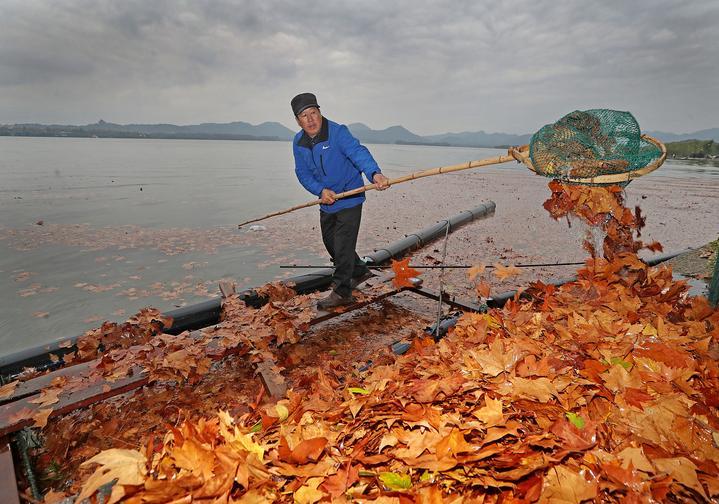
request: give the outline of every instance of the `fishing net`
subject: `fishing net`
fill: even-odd
[[[634,176],[642,175],[639,171],[646,167],[650,172],[652,163],[661,165],[663,153],[659,143],[648,137],[642,137],[638,123],[631,113],[606,109],[595,109],[591,110],[571,112],[552,124],[546,125],[533,135],[529,147],[529,156],[534,170],[539,174],[549,177],[585,183],[596,177],[604,177],[608,183],[626,175],[626,183]]]

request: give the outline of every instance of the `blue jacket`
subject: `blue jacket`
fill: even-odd
[[[295,173],[300,183],[310,192],[319,197],[323,189],[327,188],[339,193],[363,186],[362,172],[371,183],[374,174],[382,172],[368,150],[353,136],[345,125],[340,125],[323,117],[321,132],[312,140],[304,131],[297,132],[293,141],[293,151],[295,162]],[[338,200],[332,205],[319,205],[322,211],[332,213],[361,204],[365,201],[365,194],[361,194]]]

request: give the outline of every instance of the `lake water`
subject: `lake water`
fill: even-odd
[[[278,262],[326,263],[316,236],[311,237],[312,246],[291,242],[269,229],[257,232],[237,228],[236,223],[313,199],[294,178],[291,144],[280,142],[45,138],[0,138],[0,355],[79,334],[105,320],[121,321],[148,304],[166,310],[215,297],[219,279],[232,279],[243,289],[291,274],[278,268]],[[394,178],[416,170],[499,155],[503,150],[417,146],[374,145],[370,148],[381,166]],[[719,169],[715,164],[667,162],[657,174],[679,178],[686,176],[716,179]],[[526,169],[514,164],[506,169],[522,171]],[[268,264],[268,255],[277,259]]]

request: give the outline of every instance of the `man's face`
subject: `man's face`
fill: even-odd
[[[322,115],[317,107],[310,107],[301,112],[296,118],[298,124],[305,132],[309,137],[314,137],[320,132],[322,124]]]

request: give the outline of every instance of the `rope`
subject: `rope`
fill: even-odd
[[[439,339],[439,334],[440,322],[442,310],[443,286],[443,282],[444,268],[441,268],[440,272],[439,285],[438,310],[437,315],[437,319],[435,333],[435,339]],[[442,259],[441,264],[444,265],[446,257],[447,244],[450,225],[448,220],[446,222],[445,239],[444,239]]]

